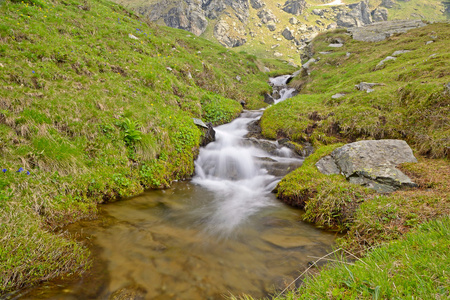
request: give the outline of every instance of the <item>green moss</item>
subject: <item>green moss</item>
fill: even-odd
[[[334,145],[325,146],[318,149],[304,161],[303,165],[283,178],[276,188],[278,197],[283,201],[293,206],[304,208],[306,213],[303,215],[303,219],[313,223],[318,226],[341,231],[348,229],[353,220],[353,215],[358,206],[364,201],[373,197],[374,192],[366,188],[357,185],[351,184],[341,175],[325,175],[319,172],[315,165],[320,158],[329,154],[338,147],[342,146],[342,144],[332,144]]]

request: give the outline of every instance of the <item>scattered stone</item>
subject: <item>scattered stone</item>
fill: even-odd
[[[280,46],[280,44],[275,44],[271,46],[271,50],[272,49],[276,48]]]
[[[267,28],[271,31],[275,31],[276,29],[276,25],[273,23],[269,23],[268,25],[267,23]]]
[[[271,10],[267,9],[261,9],[257,14],[257,16],[262,20],[260,21],[264,24],[266,24],[271,21],[275,23],[280,22],[272,12]]]
[[[374,10],[373,10],[371,14],[373,23],[374,22],[380,22],[387,21],[388,17],[388,11],[386,8],[378,7]]]
[[[319,9],[313,9],[312,12],[314,15],[321,16],[323,15],[323,11]]]
[[[1,63],[0,62],[0,67],[3,68],[5,66]]]
[[[213,128],[212,123],[208,122],[210,123],[205,124],[207,125],[207,128],[202,130],[204,133],[205,134],[202,140],[201,145],[203,147],[210,143],[215,141],[215,131]]]
[[[330,23],[327,27],[326,29],[329,30],[335,30],[337,27],[337,23],[333,22],[334,23]]]
[[[192,118],[195,125],[202,127],[207,129],[209,127],[200,119],[196,118]]]
[[[346,53],[346,58],[349,58],[351,55],[351,53],[349,52]]]
[[[384,40],[394,34],[403,33],[407,32],[408,30],[425,26],[426,24],[420,20],[397,20],[395,21],[391,21],[379,22],[375,23],[362,27],[357,27],[349,28],[346,30],[352,34],[353,39],[360,41],[371,42],[376,42]]]
[[[241,78],[238,74],[236,77],[236,80],[240,82],[241,80]]]
[[[314,58],[310,58],[312,59],[309,59],[306,63],[302,65],[302,68],[306,69],[310,69],[309,68],[312,63],[314,63],[318,61]]]
[[[383,67],[385,63],[386,62],[392,60],[396,60],[396,57],[392,56],[388,56],[385,58],[376,65],[375,69],[377,70]]]
[[[288,13],[295,15],[301,15],[306,8],[307,6],[307,2],[304,0],[290,0],[286,1],[282,10]]]
[[[337,48],[343,47],[343,44],[337,43],[339,44],[329,44],[328,47]]]
[[[128,37],[132,39],[139,40],[139,38],[138,38],[132,34],[128,34]]]
[[[337,25],[340,27],[358,27],[372,23],[372,19],[369,6],[367,0],[365,0],[358,3],[347,5],[352,10],[349,12],[343,12],[338,14],[336,18]]]
[[[294,34],[292,30],[291,30],[287,27],[283,30],[282,35],[283,37],[288,40],[293,40],[294,38]]]
[[[437,56],[437,55],[438,54],[434,53],[430,55],[429,58],[433,58]]]
[[[236,47],[241,46],[247,42],[247,40],[245,37],[245,30],[241,26],[237,27],[233,27],[226,21],[222,19],[214,25],[214,36],[222,45],[230,47]]]
[[[295,17],[292,17],[289,19],[289,23],[293,25],[295,25],[299,22],[298,21]]]
[[[393,8],[395,4],[396,3],[392,0],[382,0],[381,6],[384,6],[386,8]]]
[[[428,41],[427,40],[426,45],[428,45],[434,42],[435,41],[430,40],[432,41]]]
[[[347,94],[342,93],[338,93],[333,95],[330,97],[333,99],[338,99],[343,97]]]
[[[329,51],[321,51],[323,52],[319,52],[319,54],[326,55],[333,53]]]
[[[270,69],[268,67],[264,67],[264,72],[267,72],[265,73],[270,72]]]
[[[411,50],[397,50],[399,51],[395,51],[392,55],[392,56],[396,56],[406,53],[411,52]]]
[[[170,67],[166,67],[166,71],[167,70],[171,72],[173,69]]]
[[[264,96],[264,102],[266,102],[268,104],[273,104],[275,103],[275,99],[273,99],[273,97],[267,93],[265,93]]]
[[[361,91],[367,91],[369,93],[375,90],[372,89],[372,87],[382,85],[384,84],[376,83],[372,83],[362,82],[357,85],[355,85],[355,88]]]
[[[299,66],[292,61],[290,61],[289,60],[288,65],[293,67],[296,68]]]
[[[348,144],[334,150],[330,155],[323,158],[316,163],[318,170],[325,174],[343,174],[351,183],[360,184],[372,188],[379,192],[384,193],[391,192],[400,188],[417,186],[409,177],[396,168],[397,165],[408,162],[417,162],[411,149],[405,141],[401,140],[372,140],[368,141],[361,141]]]
[[[276,52],[274,54],[275,57],[281,57],[284,55],[282,53]]]
[[[250,0],[250,3],[253,9],[259,9],[265,6],[265,3],[263,1],[259,0]]]

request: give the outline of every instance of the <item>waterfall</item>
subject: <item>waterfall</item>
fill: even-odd
[[[291,165],[301,165],[301,160],[293,151],[274,142],[257,140],[245,138],[248,132],[247,126],[261,117],[263,111],[246,111],[237,119],[230,123],[215,128],[216,134],[216,140],[200,150],[199,156],[195,163],[196,174],[193,179],[193,183],[200,185],[213,193],[202,213],[205,217],[201,221],[208,224],[204,228],[217,235],[227,235],[233,232],[238,226],[246,221],[251,215],[267,206],[280,205],[271,192],[282,177],[273,175],[268,169],[275,168],[287,168]],[[261,143],[265,144],[267,149],[260,149]]]

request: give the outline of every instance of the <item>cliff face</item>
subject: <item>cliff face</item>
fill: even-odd
[[[139,3],[134,0],[128,0],[125,5],[137,11],[151,20],[164,25],[189,31],[196,35],[203,35],[210,39],[214,39],[223,45],[230,47],[245,46],[243,50],[256,54],[268,57],[281,57],[291,61],[299,61],[299,56],[308,41],[321,32],[339,27],[349,28],[362,26],[391,19],[408,18],[414,18],[413,15],[398,16],[398,12],[401,5],[410,5],[412,10],[416,0],[411,0],[407,3],[399,0],[383,0],[378,7],[366,0],[356,3],[335,5],[317,4],[318,0],[287,0],[279,3],[273,0],[149,0]],[[393,18],[390,14],[396,14]]]

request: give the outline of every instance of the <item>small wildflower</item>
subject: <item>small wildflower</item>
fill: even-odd
[[[32,73],[35,74],[35,71],[33,69]]]
[[[3,168],[5,169],[2,169],[2,172],[5,173],[7,172],[7,169]]]
[[[30,175],[30,172],[28,170],[26,174],[29,175]]]
[[[22,167],[18,169],[20,170],[16,171],[19,172],[19,173],[23,171],[23,168]]]

